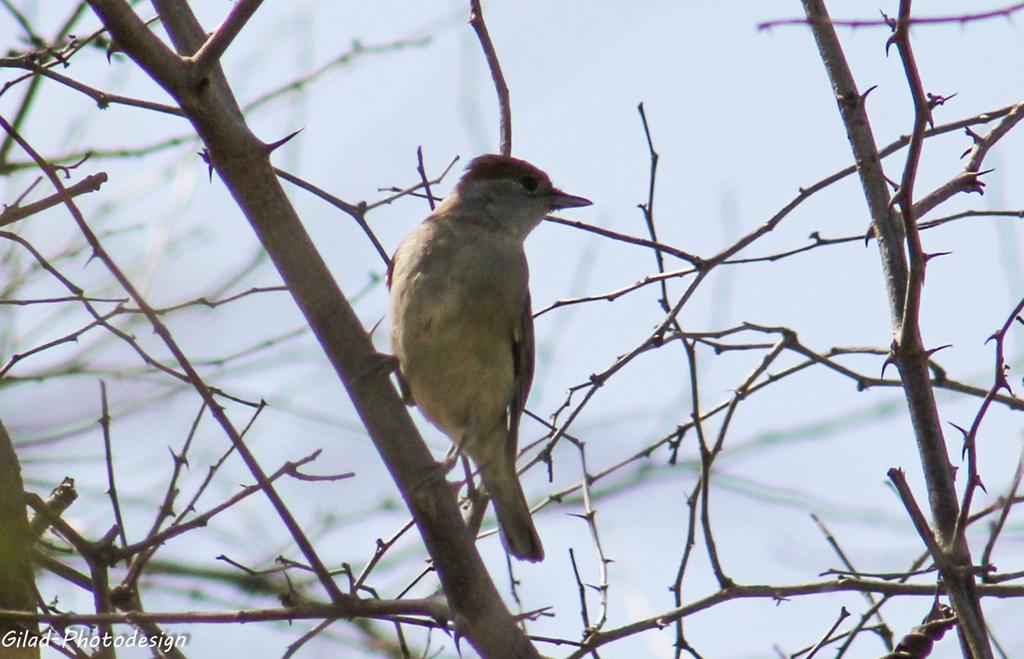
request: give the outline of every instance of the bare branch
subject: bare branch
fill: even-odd
[[[913,17],[908,21],[908,25],[933,25],[954,23],[963,25],[968,23],[977,22],[993,18],[1004,18],[1009,19],[1012,14],[1024,9],[1024,2],[1018,2],[1002,8],[983,12],[931,17]],[[885,19],[863,19],[861,20],[829,20],[832,26],[856,28],[867,27],[890,27],[890,22]],[[757,30],[768,30],[774,27],[811,24],[811,19],[805,18],[794,18],[762,22],[757,25]]]
[[[66,188],[64,193],[55,193],[41,200],[23,206],[19,204],[11,206],[6,206],[0,214],[0,227],[2,227],[50,208],[61,204],[67,199],[98,190],[108,179],[107,174],[103,172],[96,174],[90,175],[77,183]]]
[[[224,53],[262,3],[264,0],[239,0],[232,8],[226,19],[214,33],[191,59],[192,64],[201,76],[208,75],[211,68],[218,64]]]
[[[482,48],[495,85],[499,106],[500,126],[500,151],[502,155],[510,156],[512,152],[512,135],[511,108],[509,90],[504,77],[498,57],[484,20],[481,4],[481,0],[470,0],[471,13],[469,23],[476,33]]]

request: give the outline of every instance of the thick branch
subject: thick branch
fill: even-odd
[[[894,360],[899,369],[928,489],[929,501],[939,543],[948,560],[938,562],[959,616],[962,639],[973,657],[984,659],[991,655],[972,573],[959,568],[970,565],[970,554],[963,538],[954,537],[959,508],[953,476],[928,370],[928,354],[923,347],[917,320],[925,258],[915,226],[906,227],[889,204],[887,182],[882,171],[864,105],[822,0],[804,0],[805,12],[838,100],[840,110],[856,160],[879,246],[886,281],[894,339]],[[915,127],[899,197],[904,213],[913,213],[912,189],[928,114],[923,90],[910,48],[906,31],[910,5],[904,0],[894,39],[900,49],[911,91],[915,99]],[[910,274],[905,253],[905,241],[910,252],[914,271]]]

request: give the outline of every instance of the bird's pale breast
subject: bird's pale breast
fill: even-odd
[[[475,227],[460,226],[457,235],[442,223],[427,223],[408,236],[396,254],[392,293],[392,330],[393,348],[416,403],[424,415],[455,441],[488,433],[505,421],[505,413],[514,392],[512,337],[524,311],[527,272],[521,245],[495,240],[492,232],[474,231]]]

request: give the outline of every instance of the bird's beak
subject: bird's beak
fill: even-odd
[[[558,209],[591,206],[591,201],[585,198],[568,194],[556,188],[551,193],[551,209]]]

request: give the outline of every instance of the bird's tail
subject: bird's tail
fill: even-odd
[[[514,461],[503,456],[495,458],[480,466],[480,473],[484,486],[492,498],[499,526],[509,551],[519,559],[535,562],[543,560],[544,553],[540,538],[534,526],[528,504],[516,473]]]

